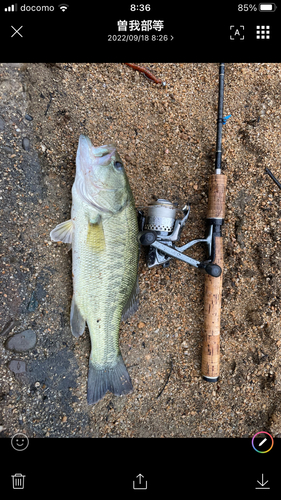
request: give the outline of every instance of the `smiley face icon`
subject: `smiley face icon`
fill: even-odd
[[[28,437],[25,434],[21,433],[17,433],[12,437],[11,442],[12,447],[17,451],[22,451],[26,449],[28,447],[29,443]]]

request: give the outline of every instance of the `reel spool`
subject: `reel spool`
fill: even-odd
[[[164,199],[159,199],[153,204],[148,206],[147,216],[145,224],[145,230],[157,231],[158,234],[163,235],[167,235],[173,231],[174,226],[176,218],[176,212],[177,210],[174,204]]]
[[[144,228],[146,231],[155,231],[162,241],[167,236],[171,234],[173,230],[176,218],[176,208],[170,201],[163,199],[158,199],[156,202],[148,207],[146,222]],[[150,268],[161,263],[163,267],[168,267],[171,257],[165,254],[155,248],[150,246],[147,255],[147,266]],[[151,233],[147,233],[147,235]]]

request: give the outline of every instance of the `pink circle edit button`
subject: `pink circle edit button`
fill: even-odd
[[[253,436],[252,441],[252,445],[255,451],[259,453],[265,453],[269,452],[272,448],[274,443],[273,438],[269,433],[264,431],[260,431]],[[269,438],[265,437],[265,435],[269,436]],[[259,449],[258,450],[259,447],[263,447]],[[269,449],[264,449],[267,448]]]

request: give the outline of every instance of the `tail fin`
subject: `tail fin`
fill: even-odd
[[[103,398],[108,390],[116,395],[122,395],[130,393],[133,389],[129,374],[128,373],[122,358],[121,354],[119,354],[116,364],[112,367],[104,369],[97,369],[91,361],[91,359],[89,365],[87,398],[88,404],[93,404]]]

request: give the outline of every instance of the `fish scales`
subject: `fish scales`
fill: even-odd
[[[91,351],[89,359],[88,388],[88,404],[94,403],[103,397],[108,390],[118,395],[125,394],[132,390],[132,385],[119,348],[119,332],[121,317],[125,317],[136,308],[138,254],[140,249],[137,240],[138,228],[137,219],[133,196],[120,157],[112,145],[94,148],[87,137],[80,136],[76,160],[76,176],[72,191],[72,203],[71,220],[58,225],[51,233],[51,240],[72,243],[72,260],[73,292],[70,321],[73,335],[77,337],[83,334],[87,322],[91,340]]]
[[[118,353],[118,338],[121,315],[129,296],[135,285],[136,277],[132,269],[136,269],[138,256],[138,248],[137,237],[138,229],[135,217],[135,209],[132,202],[119,213],[105,220],[103,224],[103,230],[105,245],[104,250],[96,250],[87,244],[88,223],[84,215],[83,207],[76,213],[74,197],[74,205],[73,214],[75,218],[75,228],[72,246],[73,256],[73,265],[74,299],[88,325],[93,346],[91,358],[97,366],[110,366]]]

